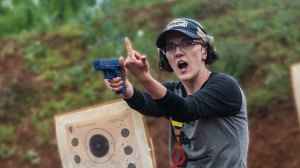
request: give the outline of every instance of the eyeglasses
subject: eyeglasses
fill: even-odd
[[[191,39],[187,39],[185,40],[184,40],[177,45],[172,43],[169,44],[164,47],[163,50],[162,50],[165,55],[173,55],[176,53],[176,49],[178,46],[181,50],[181,51],[185,52],[191,49],[192,49],[193,46],[198,44],[203,45],[205,45],[199,41]]]

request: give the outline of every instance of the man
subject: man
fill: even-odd
[[[207,66],[217,60],[219,56],[214,49],[213,41],[213,37],[207,35],[200,23],[188,18],[179,18],[170,22],[159,36],[156,43],[160,54],[160,69],[172,72],[178,77],[179,81],[169,81],[162,84],[154,79],[149,72],[149,65],[145,56],[134,50],[128,38],[124,38],[128,56],[125,60],[120,56],[120,65],[123,73],[126,79],[128,70],[141,84],[146,91],[142,91],[135,88],[126,80],[127,89],[121,95],[130,107],[145,115],[160,117],[162,116],[170,120],[169,146],[170,158],[172,167],[200,168],[242,168],[247,167],[247,155],[249,139],[248,134],[248,126],[246,106],[246,101],[240,86],[234,78],[225,74],[211,72]],[[105,80],[107,87],[114,91],[120,90],[122,86],[122,79],[118,77],[110,80]]]

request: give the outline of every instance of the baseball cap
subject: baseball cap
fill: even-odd
[[[177,31],[182,33],[190,37],[190,38],[197,39],[204,37],[206,35],[206,32],[204,30],[202,25],[196,21],[191,19],[185,18],[179,18],[170,22],[164,29],[162,33],[158,36],[156,44],[158,48],[163,48],[165,44],[165,39],[167,34],[173,31]],[[203,38],[203,40],[207,40],[204,38]]]

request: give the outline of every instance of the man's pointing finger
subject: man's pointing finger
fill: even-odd
[[[129,57],[134,57],[134,52],[132,48],[131,43],[128,37],[125,37],[125,44],[128,56]]]

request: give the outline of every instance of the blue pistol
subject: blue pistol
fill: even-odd
[[[105,80],[106,79],[111,79],[117,77],[122,77],[120,78],[124,81],[123,82],[121,90],[115,92],[118,94],[120,94],[126,91],[126,85],[125,80],[122,74],[120,69],[119,60],[117,59],[98,59],[100,60],[95,60],[94,59],[93,64],[95,71],[103,71]]]

